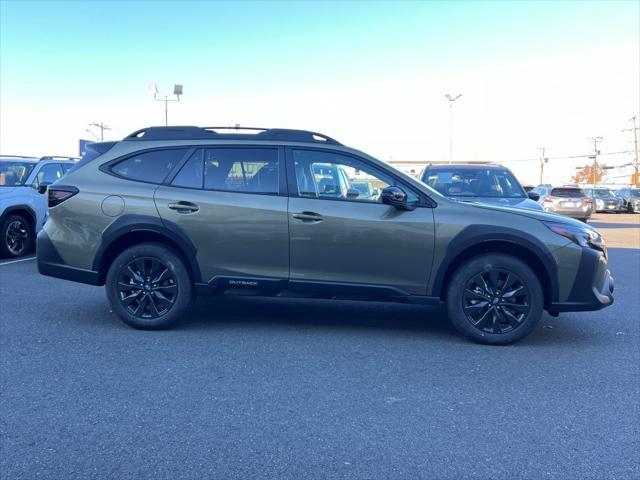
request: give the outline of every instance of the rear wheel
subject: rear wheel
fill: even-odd
[[[9,215],[2,224],[0,232],[1,237],[0,250],[4,256],[15,257],[20,257],[27,253],[32,243],[33,236],[31,227],[24,217],[20,215]]]
[[[478,342],[488,344],[510,344],[523,338],[534,330],[542,315],[544,301],[541,285],[535,273],[525,264],[517,258],[500,254],[485,254],[473,258],[461,265],[452,276],[447,293],[447,309],[450,320],[460,332]]]
[[[117,256],[109,269],[106,280],[106,291],[113,310],[125,323],[135,328],[152,330],[168,328],[178,320],[191,304],[192,298],[192,288],[190,276],[182,259],[171,249],[161,244],[145,243],[127,249]]]

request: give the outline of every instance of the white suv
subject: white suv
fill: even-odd
[[[46,194],[47,186],[64,176],[76,163],[72,157],[45,157],[39,158],[12,156],[0,156],[0,255],[12,257],[18,257],[27,253],[46,219],[47,211],[47,198]]]

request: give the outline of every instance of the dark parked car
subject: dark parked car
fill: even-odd
[[[541,210],[541,206],[536,202],[539,196],[535,193],[527,193],[522,187],[510,170],[501,165],[493,164],[482,165],[474,164],[450,164],[448,165],[428,165],[422,173],[422,181],[442,194],[459,201],[484,203],[491,205],[534,209]]]
[[[598,310],[613,303],[613,280],[607,266],[607,249],[596,229],[567,218],[538,211],[453,201],[414,178],[394,169],[389,165],[322,134],[304,131],[276,129],[226,133],[224,129],[189,127],[154,127],[135,132],[121,141],[90,145],[91,152],[61,181],[48,188],[49,217],[37,239],[38,270],[43,274],[105,287],[113,311],[126,323],[141,330],[170,327],[188,310],[195,294],[257,295],[352,299],[447,305],[450,320],[459,331],[479,342],[494,344],[511,343],[531,333],[544,312]],[[352,181],[365,177],[383,188],[375,201],[349,186]]]
[[[622,208],[629,213],[636,213],[640,212],[640,189],[631,187],[626,187],[621,189],[617,192],[617,196],[621,199],[623,203]]]
[[[551,187],[545,186],[540,186],[532,191],[540,195],[539,201],[542,205],[545,211],[559,214],[577,219],[586,222],[591,216],[593,212],[593,205],[591,197],[587,196],[581,188],[576,186]]]
[[[592,204],[596,212],[604,212],[619,213],[624,211],[623,202],[621,198],[616,196],[615,192],[608,188],[594,188],[588,187],[583,189],[584,193],[592,199]]]

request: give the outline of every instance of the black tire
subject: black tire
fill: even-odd
[[[109,268],[105,285],[107,296],[114,312],[128,325],[137,329],[152,330],[166,329],[176,323],[191,305],[193,298],[193,290],[190,275],[181,257],[169,247],[155,243],[144,243],[129,248],[118,255]]]
[[[473,258],[459,266],[451,278],[446,295],[448,316],[455,328],[467,337],[484,344],[503,345],[515,342],[529,335],[535,328],[543,313],[544,299],[541,284],[535,273],[522,261],[512,256],[501,254],[484,254]],[[484,286],[478,286],[484,282]]]
[[[23,256],[28,252],[32,245],[34,235],[31,227],[28,221],[22,215],[9,215],[4,221],[0,229],[0,251],[3,256],[15,258]]]

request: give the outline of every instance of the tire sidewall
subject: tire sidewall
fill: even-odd
[[[537,275],[522,261],[512,256],[499,254],[485,254],[473,258],[462,264],[453,275],[447,291],[447,309],[449,318],[455,328],[466,336],[480,343],[498,345],[503,345],[515,342],[529,335],[536,327],[542,315],[544,306],[544,295]],[[480,273],[489,271],[498,268],[510,271],[519,276],[529,290],[531,298],[531,309],[521,325],[509,332],[500,334],[484,332],[475,327],[468,321],[464,312],[462,296],[467,283],[471,278]]]
[[[0,243],[0,250],[3,255],[12,258],[17,258],[23,256],[28,252],[33,240],[33,233],[28,221],[22,215],[9,215],[4,221],[1,227],[0,236],[1,234]],[[21,221],[26,225],[28,233],[27,245],[24,251],[19,254],[15,254],[8,248],[6,235],[10,224],[16,221]]]
[[[193,293],[191,278],[183,261],[177,253],[165,245],[152,243],[145,243],[130,248],[120,253],[112,263],[107,274],[105,285],[107,296],[113,310],[127,325],[139,329],[152,330],[165,329],[176,323],[192,303]],[[175,303],[165,315],[155,319],[144,319],[133,316],[122,305],[118,297],[117,283],[119,270],[132,260],[141,257],[147,257],[156,258],[162,262],[171,270],[178,282],[178,295]]]

